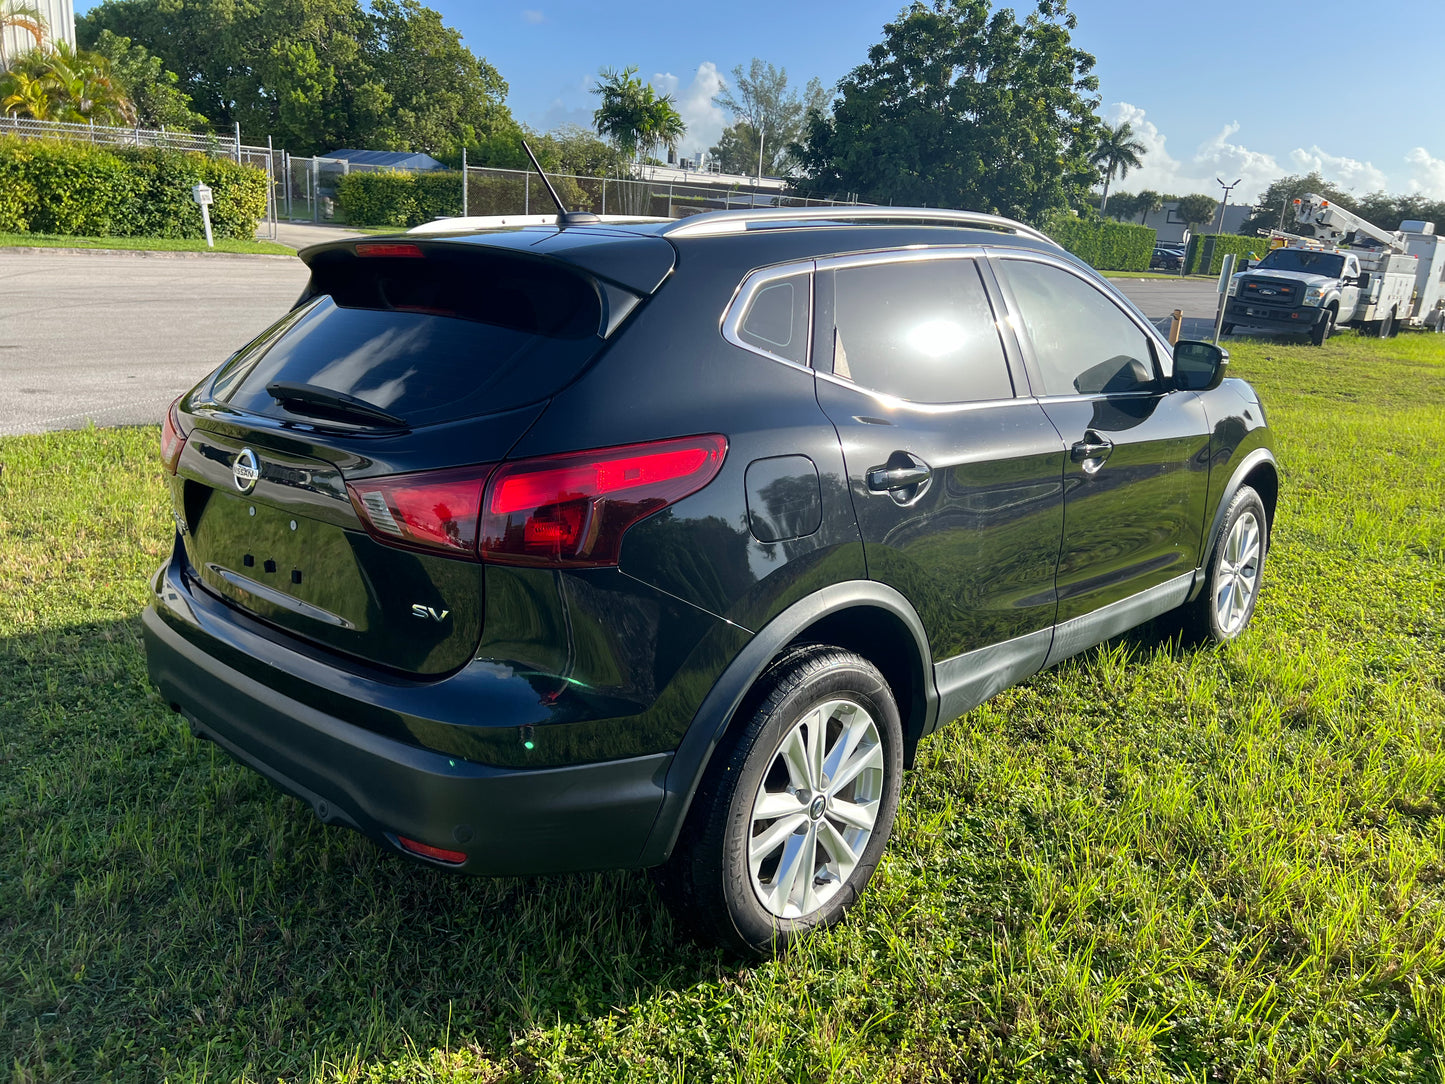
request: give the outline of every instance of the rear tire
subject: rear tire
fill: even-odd
[[[1382,320],[1378,322],[1376,335],[1381,339],[1390,338],[1396,334],[1396,329],[1395,310],[1392,309]]]
[[[1248,625],[1256,609],[1268,545],[1268,518],[1260,496],[1251,486],[1241,486],[1231,500],[1205,569],[1205,585],[1198,598],[1184,606],[1181,613],[1186,638],[1198,643],[1223,643],[1236,639]]]
[[[814,930],[836,924],[867,885],[891,833],[901,789],[903,735],[897,706],[888,684],[875,666],[856,654],[834,647],[810,647],[784,655],[757,683],[751,713],[716,752],[696,795],[674,853],[657,884],[675,916],[689,925],[696,937],[747,955],[764,956],[785,950]]]
[[[1227,335],[1233,334],[1235,325],[1231,323],[1224,323],[1221,327],[1221,333]]]

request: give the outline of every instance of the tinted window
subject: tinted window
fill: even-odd
[[[1044,383],[1044,395],[1091,394],[1134,391],[1155,386],[1152,351],[1146,334],[1100,291],[1082,279],[1059,268],[1036,262],[1010,259],[997,262],[1007,276]]]
[[[289,415],[264,389],[272,382],[312,384],[358,398],[419,426],[515,407],[551,395],[578,372],[603,344],[598,332],[602,307],[594,286],[573,273],[537,262],[466,253],[415,259],[345,257],[313,268],[312,293],[319,294],[275,325],[227,365],[213,385],[213,397],[243,410],[280,417]]]
[[[738,330],[738,337],[755,347],[799,364],[806,364],[806,350],[808,303],[808,275],[801,274],[766,284],[754,294]]]
[[[952,259],[882,264],[835,271],[835,334],[833,374],[865,387],[915,402],[936,403],[978,401],[1013,397],[1013,389],[992,309],[973,260]]]

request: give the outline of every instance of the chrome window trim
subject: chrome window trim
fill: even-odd
[[[1115,289],[1102,280],[1107,289],[1100,289],[1100,279],[1077,265],[1048,253],[1019,249],[1000,249],[989,245],[988,254],[990,260],[1012,260],[1031,261],[1055,267],[1072,275],[1090,286],[1140,330],[1154,348],[1156,376],[1162,381],[1173,377],[1173,347],[1152,323]],[[1037,369],[1038,365],[1032,341],[1023,327],[1012,322],[1015,315],[1012,309],[1007,317],[1033,368]],[[1147,394],[1142,392],[1100,393],[1090,395],[1038,395],[1041,402],[1081,398],[1097,398],[1099,394]],[[1012,291],[1005,272],[1001,277],[1005,303],[1013,304]]]
[[[720,318],[720,332],[726,341],[746,351],[795,369],[811,372],[812,329],[814,312],[813,281],[814,260],[808,259],[754,270],[747,275],[738,286]],[[805,360],[800,363],[742,339],[740,333],[741,325],[756,295],[766,286],[781,279],[793,277],[800,274],[808,274],[808,284],[805,326],[801,333],[805,336]]]
[[[1006,398],[972,401],[941,403],[922,403],[900,398],[821,371],[815,371],[815,378],[853,391],[871,398],[887,411],[911,411],[922,414],[936,415],[962,413],[1005,406],[1015,406],[1036,401],[1031,395],[1014,395]]]
[[[859,252],[820,258],[815,261],[817,271],[831,271],[866,266],[947,259],[977,259],[985,257],[987,250],[980,246],[935,246],[911,245],[903,248]]]

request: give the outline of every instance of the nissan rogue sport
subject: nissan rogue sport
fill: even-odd
[[[1105,281],[1031,227],[989,215],[929,210],[842,208],[708,213],[672,222],[564,217],[558,224],[482,230],[445,222],[428,232],[327,243],[304,251],[311,282],[293,309],[170,407],[161,438],[177,534],[144,618],[150,678],[191,727],[316,811],[421,864],[489,876],[660,866],[660,889],[697,935],[745,952],[770,952],[839,919],[867,884],[893,827],[903,772],[922,738],[1009,685],[1157,616],[1175,613],[1203,639],[1238,637],[1254,612],[1280,481],[1264,410],[1249,384],[1224,377],[1227,354],[1208,343],[1170,343]]]

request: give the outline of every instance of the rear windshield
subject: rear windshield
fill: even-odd
[[[308,384],[360,399],[417,427],[516,407],[550,396],[575,376],[600,348],[601,305],[596,287],[578,274],[540,261],[477,252],[447,253],[431,249],[424,258],[372,257],[327,253],[315,262],[307,299],[222,368],[212,386],[212,398],[244,411],[291,418],[300,407],[284,408],[265,391],[270,383]]]

